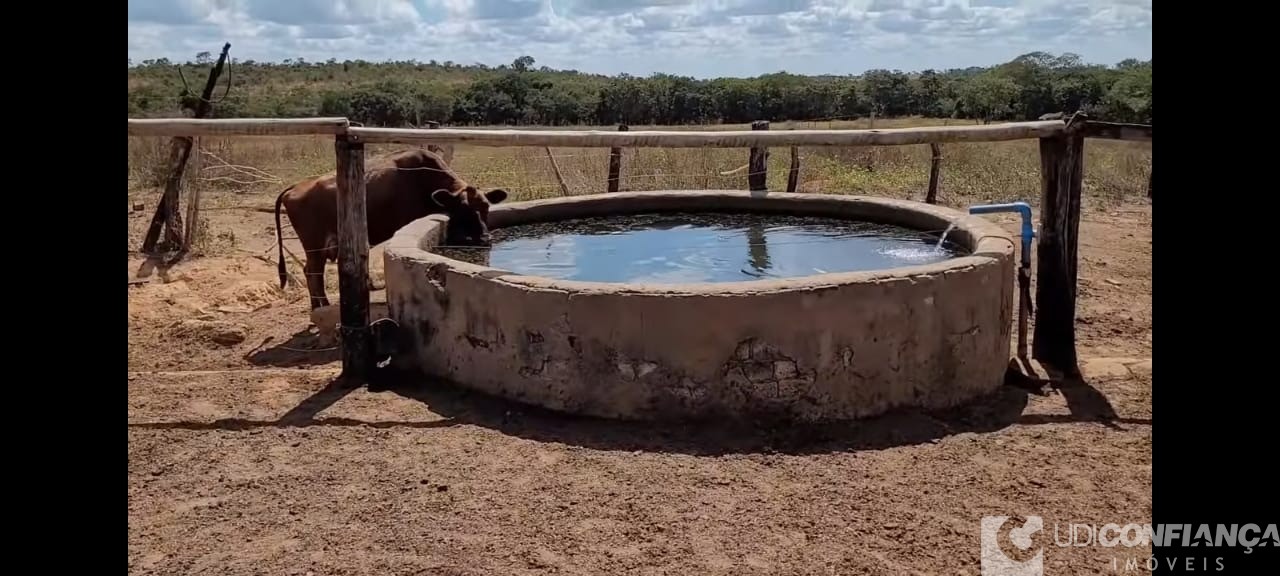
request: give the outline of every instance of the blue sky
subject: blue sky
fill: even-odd
[[[1152,0],[128,0],[129,57],[136,61],[162,57],[186,61],[203,51],[217,52],[223,41],[231,42],[233,58],[278,61],[287,58],[446,61],[497,65],[528,54],[540,65],[611,74],[624,72],[637,75],[664,72],[702,77],[755,75],[783,70],[806,74],[855,74],[873,68],[912,70],[997,64],[1029,51],[1074,52],[1088,62],[1111,64],[1128,57],[1151,58]]]

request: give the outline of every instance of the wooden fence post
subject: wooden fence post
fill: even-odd
[[[454,145],[446,145],[442,146],[433,144],[428,146],[428,149],[440,155],[444,160],[447,165],[451,165],[454,155]],[[438,121],[427,121],[428,129],[439,129],[441,126]]]
[[[140,252],[151,255],[155,250],[162,228],[167,230],[167,239],[180,254],[188,245],[182,232],[182,218],[178,209],[180,189],[186,165],[196,138],[189,136],[173,137],[170,154],[170,172],[165,184],[165,189],[144,239]],[[208,115],[212,108],[212,98],[217,81],[227,61],[230,44],[225,42],[221,53],[214,67],[210,72],[200,98],[193,112],[193,118],[203,118]],[[189,226],[197,226],[196,222],[189,222]]]
[[[179,253],[184,254],[190,251],[193,244],[200,229],[199,222],[199,213],[201,189],[199,185],[189,187],[188,192],[186,226],[185,232]]]
[[[940,170],[940,163],[942,158],[940,145],[936,143],[930,143],[931,154],[930,173],[929,185],[926,197],[926,204],[937,204],[937,191],[939,182]]]
[[[621,167],[622,149],[617,147],[611,147],[609,154],[609,158],[607,188],[607,192],[618,192],[620,188],[620,175]],[[618,126],[618,132],[625,132],[629,131],[629,126],[622,124]]]
[[[800,161],[797,147],[793,145],[790,149],[790,166],[788,174],[787,192],[792,193],[797,192],[800,167]]]
[[[1083,172],[1083,152],[1084,138],[1079,129],[1085,122],[1074,118],[1068,125],[1068,131],[1065,135],[1040,139],[1042,190],[1039,239],[1037,249],[1036,313],[1032,355],[1036,359],[1071,377],[1079,374],[1076,346],[1075,321],[1077,288],[1078,240]]]
[[[141,253],[150,255],[155,254],[162,230],[166,232],[166,239],[173,250],[179,250],[182,238],[182,221],[177,205],[183,178],[195,138],[182,136],[173,138],[169,158],[169,173],[166,179],[164,191],[160,199],[140,250]]]
[[[750,191],[767,191],[767,171],[768,149],[752,147],[750,151],[748,173],[748,183]],[[751,130],[769,130],[769,121],[760,120],[751,122]]]
[[[355,383],[363,382],[372,365],[369,319],[370,303],[368,269],[369,247],[367,227],[364,144],[352,136],[340,135],[335,138],[338,196],[338,244],[340,327],[342,342],[342,375]]]
[[[571,195],[570,191],[563,177],[560,169],[553,153],[552,152],[550,147],[544,147],[547,156],[555,177],[557,181],[563,197]]]

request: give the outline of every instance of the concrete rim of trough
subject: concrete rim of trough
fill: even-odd
[[[943,230],[955,223],[948,237],[966,249],[970,254],[934,263],[868,271],[836,272],[787,278],[708,283],[618,283],[562,280],[522,274],[451,259],[430,251],[441,239],[449,218],[445,215],[426,216],[403,227],[388,241],[383,258],[403,258],[447,267],[454,272],[533,290],[552,290],[573,293],[621,293],[667,295],[708,295],[772,293],[809,290],[845,284],[909,280],[914,277],[931,276],[967,270],[980,266],[995,265],[1013,257],[1016,242],[1005,229],[985,219],[950,208],[915,201],[857,195],[743,191],[735,190],[667,190],[657,191],[603,193],[497,204],[489,213],[493,228],[586,217],[671,211],[729,212],[760,211],[782,214],[833,217],[892,224],[923,231]]]

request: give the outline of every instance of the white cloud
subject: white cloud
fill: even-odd
[[[419,16],[416,7],[408,0],[291,0],[287,3],[276,0],[241,0],[246,15],[251,19],[286,24],[367,24],[402,19],[417,20]]]
[[[905,5],[904,0],[872,0],[867,9],[868,12],[884,12],[904,9]]]
[[[232,56],[243,60],[408,59],[500,64],[527,53],[542,65],[596,72],[644,74],[666,72],[699,76],[754,75],[783,69],[799,73],[857,73],[871,68],[938,69],[998,63],[1029,51],[1076,52],[1089,62],[1112,63],[1128,57],[1151,57],[1151,0],[128,0],[129,56],[135,61],[162,57],[184,61],[203,51],[216,51],[224,41],[232,42]]]
[[[518,20],[528,18],[536,15],[543,9],[544,0],[470,0],[469,10],[465,11],[465,15],[478,20]]]
[[[553,2],[553,5],[557,4],[565,6],[572,12],[576,12],[584,14],[619,14],[649,8],[663,8],[687,6],[694,4],[696,0],[568,0],[564,2]]]

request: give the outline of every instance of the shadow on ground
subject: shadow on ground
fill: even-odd
[[[1065,397],[1071,413],[1063,415],[1024,415],[1029,395],[1048,393],[1020,381],[955,409],[928,412],[916,410],[902,411],[854,423],[794,424],[775,421],[716,421],[689,423],[624,422],[557,413],[474,392],[456,386],[384,372],[378,383],[370,385],[370,392],[393,394],[420,402],[443,419],[415,422],[369,421],[318,416],[356,387],[338,378],[275,421],[225,419],[212,422],[130,424],[131,428],[210,430],[240,430],[264,427],[342,426],[380,428],[435,428],[463,425],[480,426],[525,439],[608,450],[716,455],[762,453],[805,454],[871,450],[928,443],[956,434],[993,432],[1015,424],[1028,425],[1092,421],[1119,430],[1125,425],[1149,425],[1151,420],[1119,418],[1104,395],[1082,379],[1065,382],[1056,388]]]
[[[324,365],[339,360],[341,352],[338,344],[323,342],[318,334],[306,329],[298,332],[284,342],[274,343],[274,338],[268,338],[244,357],[251,365],[287,368]]]

